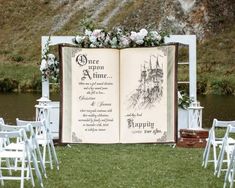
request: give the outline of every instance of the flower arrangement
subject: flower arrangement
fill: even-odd
[[[91,27],[87,27],[84,31],[84,35],[79,35],[74,37],[73,41],[76,46],[86,48],[116,48],[139,47],[149,47],[158,46],[164,43],[164,38],[166,35],[162,33],[155,31],[147,31],[146,29],[142,29],[138,32],[130,31],[132,32],[127,32],[120,28],[115,28],[113,31],[107,32],[102,29],[94,29]],[[40,69],[42,76],[46,79],[51,77],[53,80],[57,81],[59,77],[59,63],[56,58],[53,54],[49,53],[49,48],[50,38],[49,38],[43,50],[43,54],[42,56]]]
[[[44,79],[46,79],[50,77],[54,80],[57,81],[59,77],[59,61],[58,63],[57,59],[54,54],[49,53],[49,48],[50,38],[49,38],[43,50],[43,52],[41,61],[40,70]]]
[[[73,41],[78,47],[93,48],[117,48],[138,47],[149,47],[158,46],[164,43],[164,38],[165,34],[157,32],[158,31],[147,31],[146,29],[142,29],[138,32],[131,31],[130,33],[124,31],[123,29],[119,28],[115,28],[113,31],[109,32],[105,32],[104,30],[100,29],[85,29],[84,35],[79,35],[75,37]]]
[[[178,106],[182,108],[183,109],[187,109],[189,106],[193,101],[186,93],[181,91],[182,92],[178,92]]]

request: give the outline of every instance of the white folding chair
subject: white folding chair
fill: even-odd
[[[19,129],[24,129],[27,134],[28,132],[28,141],[29,141],[32,148],[32,152],[34,152],[34,155],[36,160],[40,165],[42,172],[44,175],[46,179],[47,177],[45,167],[45,166],[42,159],[42,155],[35,135],[34,130],[31,124],[29,124],[22,126],[6,125],[6,124],[4,125],[0,123],[0,130],[3,131],[7,132],[21,130]],[[17,142],[12,144],[8,144],[7,149],[12,150],[23,150],[23,144],[22,140],[17,140]],[[15,166],[17,167],[18,162],[19,161],[15,160]]]
[[[1,141],[0,148],[0,177],[1,185],[4,185],[4,180],[20,180],[21,182],[20,187],[23,188],[24,186],[24,182],[25,178],[27,180],[31,179],[31,182],[33,187],[35,186],[33,174],[32,172],[31,161],[32,160],[34,164],[35,171],[38,177],[40,177],[40,174],[38,168],[37,163],[35,160],[33,152],[24,129],[20,129],[19,131],[13,131],[9,132],[1,131],[0,134],[0,143]],[[9,167],[8,165],[4,166],[2,164],[2,159],[17,159],[21,161],[21,166],[16,168],[15,167]],[[10,144],[15,143],[16,140],[22,140],[23,148],[23,150],[10,150],[6,147]],[[16,176],[7,176],[3,175],[2,171],[6,169],[10,169],[8,168],[16,170],[20,170],[21,172],[20,176],[14,175]],[[29,172],[29,176],[25,175],[25,171]],[[42,188],[43,186],[42,182],[41,181],[40,184]],[[9,142],[5,142],[6,138]]]
[[[43,152],[42,157],[43,155],[43,160],[44,164],[49,163],[52,170],[53,168],[53,160],[55,163],[58,170],[59,168],[59,164],[53,141],[50,130],[46,125],[45,122],[45,120],[39,121],[29,121],[21,120],[17,118],[16,121],[17,125],[22,126],[22,125],[31,124],[36,130],[36,138],[39,145],[43,147]],[[46,160],[46,153],[48,153],[48,155],[49,161]]]
[[[226,130],[229,124],[234,125],[235,125],[235,121],[219,121],[216,119],[214,119],[213,122],[212,126],[209,132],[209,137],[208,135],[207,143],[203,154],[203,158],[202,167],[203,165],[205,169],[206,168],[208,164],[208,162],[213,162],[214,164],[214,171],[216,171],[217,162],[218,160],[217,158],[218,152],[217,150],[218,146],[221,146],[223,142],[223,137],[218,137],[216,134],[216,130],[221,129],[222,129]],[[213,155],[213,159],[209,160],[211,147],[212,147]]]
[[[223,142],[221,146],[220,147],[221,149],[218,158],[218,160],[215,172],[214,174],[218,176],[216,177],[220,177],[221,172],[223,163],[226,162],[227,164],[227,166],[224,170],[226,171],[228,168],[233,151],[233,150],[235,143],[235,139],[231,138],[230,135],[231,133],[235,133],[235,124],[233,125],[228,125],[225,135],[223,139]],[[226,159],[225,157],[226,155]]]
[[[224,183],[223,187],[226,188],[227,182],[231,183],[230,184],[230,188],[234,187],[233,186],[234,180],[235,164],[235,145],[234,145],[232,150],[232,154],[230,160],[227,171],[226,172],[225,178],[224,179]]]

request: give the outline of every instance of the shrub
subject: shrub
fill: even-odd
[[[202,80],[198,80],[197,83],[197,93],[200,94],[205,94],[207,89],[207,81],[208,83],[207,79],[200,79]]]
[[[18,88],[19,82],[15,80],[8,78],[3,78],[5,79],[0,79],[0,91],[3,92],[9,92],[13,91],[13,90]]]
[[[211,89],[213,93],[213,94],[224,95],[231,95],[235,92],[235,88],[234,84],[228,79],[225,78],[221,79],[213,80],[211,83]]]
[[[22,62],[24,60],[23,56],[17,54],[13,54],[12,56],[11,54],[11,60],[17,62]]]

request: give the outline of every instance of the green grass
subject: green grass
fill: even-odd
[[[67,146],[60,146],[56,147],[57,154],[60,162],[60,170],[51,170],[47,168],[48,179],[44,179],[44,183],[45,187],[56,188],[117,188],[163,188],[167,187],[178,188],[193,188],[222,187],[223,183],[223,174],[220,178],[216,178],[213,174],[213,167],[211,163],[207,169],[202,168],[201,165],[203,149],[173,148],[167,145],[143,144],[129,144],[123,145],[119,144],[111,145],[98,145],[80,144],[78,145],[71,145],[71,148]],[[5,187],[18,187],[19,182],[6,182]],[[25,187],[31,187],[30,182],[27,182]]]

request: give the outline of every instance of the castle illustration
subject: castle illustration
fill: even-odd
[[[151,55],[148,61],[145,61],[143,65],[141,65],[140,70],[140,79],[138,80],[139,84],[137,89],[130,95],[128,100],[129,102],[129,107],[132,108],[151,108],[156,102],[160,101],[163,94],[163,64],[160,64],[158,59],[155,55]]]

